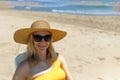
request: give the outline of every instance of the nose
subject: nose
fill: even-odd
[[[39,42],[46,42],[43,37],[42,40]]]

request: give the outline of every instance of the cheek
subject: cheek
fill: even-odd
[[[50,43],[48,42],[47,42],[43,45],[47,46],[45,47],[48,48]]]

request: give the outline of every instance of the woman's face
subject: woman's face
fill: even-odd
[[[38,53],[39,52],[46,52],[46,51],[49,46],[51,38],[51,36],[50,32],[46,31],[41,31],[43,32],[36,32],[32,34],[34,42],[34,45]]]

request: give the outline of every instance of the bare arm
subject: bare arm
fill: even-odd
[[[61,65],[64,70],[66,73],[66,79],[64,80],[73,80],[73,79],[67,67],[66,61],[65,60],[62,55],[59,55],[59,57],[61,61],[62,65]]]
[[[29,67],[27,62],[23,62],[20,64],[19,65],[16,70],[15,72],[12,80],[27,80],[28,70],[29,72]]]

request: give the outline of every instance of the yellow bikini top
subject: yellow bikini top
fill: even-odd
[[[65,76],[66,76],[64,71],[61,67],[61,63],[59,59],[57,58],[53,64],[50,68],[46,70],[36,74],[32,77],[32,80],[65,80]]]

